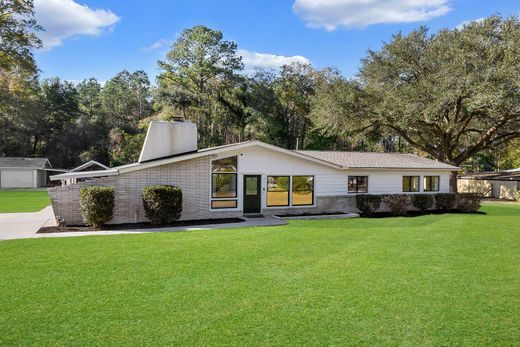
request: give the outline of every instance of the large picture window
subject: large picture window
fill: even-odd
[[[439,191],[439,185],[440,177],[438,176],[424,176],[424,191],[427,192]]]
[[[351,193],[367,193],[368,191],[368,176],[349,176],[348,179],[348,192]]]
[[[313,205],[314,199],[314,176],[292,176],[292,206],[298,206]]]
[[[419,188],[420,176],[403,176],[402,183],[402,191],[405,192],[419,192]]]
[[[289,206],[289,194],[290,180],[290,176],[267,176],[267,207],[282,206]]]
[[[237,156],[233,156],[212,161],[211,188],[211,209],[233,208],[237,207],[237,160]]]

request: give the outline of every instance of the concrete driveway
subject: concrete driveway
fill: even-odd
[[[51,206],[48,206],[40,211],[27,213],[0,213],[0,240],[16,239],[23,238],[31,238],[35,236],[40,227],[45,226],[43,225],[50,226],[55,225],[55,220],[53,211]]]

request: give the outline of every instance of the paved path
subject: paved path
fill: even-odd
[[[54,215],[50,206],[41,211],[32,213],[18,213],[0,214],[0,240],[31,238],[58,237],[70,237],[102,235],[134,234],[152,232],[175,232],[180,231],[203,230],[246,227],[274,226],[287,224],[287,221],[280,218],[274,217],[245,218],[245,222],[235,223],[213,224],[194,226],[155,228],[140,229],[113,231],[70,232],[38,234],[36,233],[42,225],[49,226],[54,225]]]
[[[44,225],[49,226],[55,225],[55,220],[53,211],[51,206],[48,206],[40,211],[27,213],[0,213],[0,240],[16,239],[23,238],[30,238],[35,236],[40,227]]]

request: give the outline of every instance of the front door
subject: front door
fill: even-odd
[[[261,213],[261,175],[244,175],[244,180],[243,209],[243,213]]]

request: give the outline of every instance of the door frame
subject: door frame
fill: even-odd
[[[243,195],[242,196],[242,210],[244,214],[261,214],[262,212],[262,175],[260,174],[243,174],[243,187],[242,191]],[[248,177],[253,177],[257,178],[258,186],[257,184],[258,207],[258,211],[246,211],[246,201],[247,197],[246,192],[246,178]]]

